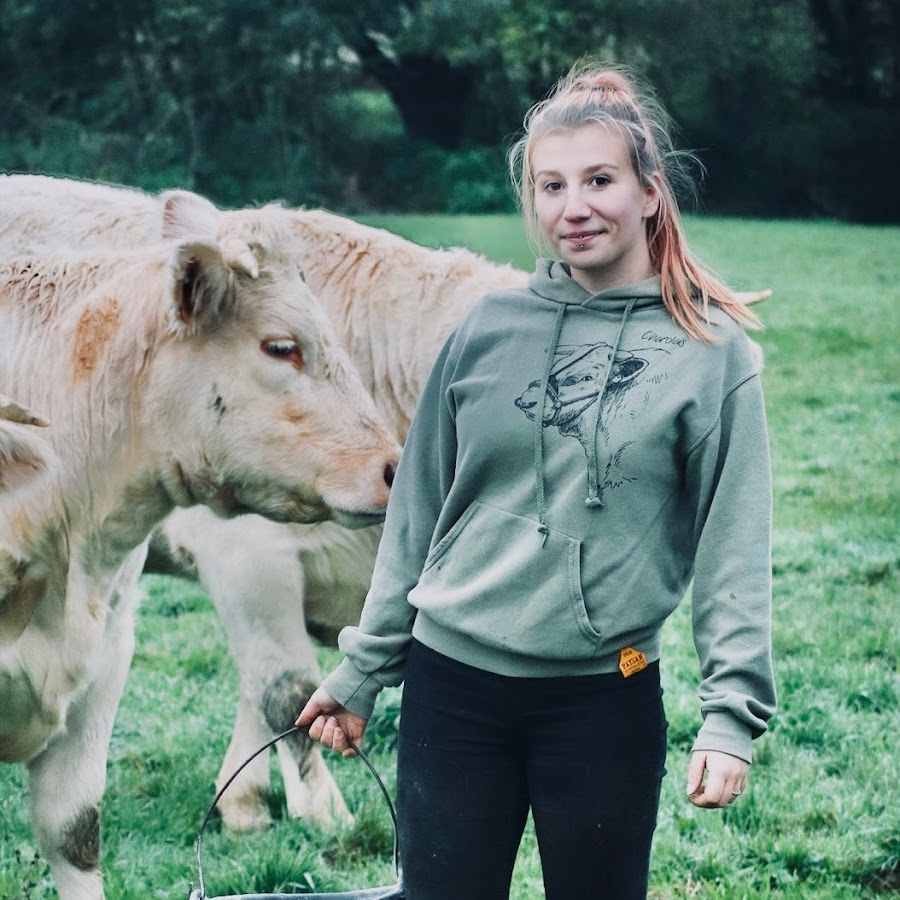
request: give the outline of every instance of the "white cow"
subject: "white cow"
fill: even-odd
[[[234,732],[219,777],[219,783],[257,747],[288,725],[320,675],[308,632],[332,644],[340,628],[357,620],[369,582],[381,528],[351,531],[333,524],[277,526],[259,519],[243,520],[240,528],[197,509],[175,511],[152,536],[149,565],[153,570],[196,577],[208,590],[224,624],[240,674],[240,698]],[[329,315],[375,401],[400,441],[404,439],[426,376],[439,348],[470,306],[485,291],[523,285],[528,275],[511,267],[494,264],[465,249],[435,250],[321,210],[294,210],[292,216],[299,258],[308,282]],[[327,819],[331,811],[346,814],[314,745],[312,750],[299,744],[279,752],[289,813]],[[82,222],[77,239],[128,244],[139,240],[155,226],[152,199],[143,194],[139,214],[119,221],[112,194],[89,185],[71,219]],[[261,756],[245,770],[219,804],[226,825],[239,828],[253,827],[270,821],[264,797],[269,783],[267,760]],[[71,233],[70,216],[58,213],[58,222],[45,220],[46,186],[34,180],[31,216],[42,230]],[[0,216],[0,253],[11,237]],[[743,296],[748,303],[766,298],[768,290]],[[295,626],[299,609],[308,628]],[[25,223],[15,228],[15,236],[25,233]],[[0,177],[0,202],[6,189]]]
[[[383,516],[398,450],[323,313],[300,278],[287,211],[276,207],[225,214],[197,195],[175,191],[160,199],[163,242],[134,250],[74,252],[0,259],[0,389],[46,414],[53,424],[47,436],[60,464],[39,489],[4,495],[0,507],[0,558],[8,576],[0,610],[0,761],[27,763],[34,834],[49,863],[62,900],[101,900],[103,893],[99,861],[99,816],[109,739],[132,653],[136,590],[150,530],[176,507],[204,503],[223,517],[255,512],[287,523],[334,519],[350,525],[370,524]]]

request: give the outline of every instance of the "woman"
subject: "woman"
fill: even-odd
[[[620,71],[580,67],[560,82],[549,98],[533,107],[509,160],[527,222],[536,228],[557,259],[540,259],[527,289],[498,292],[479,301],[445,345],[420,401],[394,485],[372,583],[359,626],[341,632],[343,661],[314,694],[298,718],[313,738],[348,755],[362,737],[379,689],[404,681],[398,755],[398,803],[402,867],[408,900],[505,899],[528,811],[533,812],[547,898],[644,898],[666,750],[659,670],[660,628],[692,582],[694,636],[701,664],[701,724],[687,776],[687,794],[697,807],[726,807],[746,789],[753,739],[764,731],[776,705],[770,659],[770,478],[764,410],[758,369],[742,326],[758,324],[727,288],[700,267],[687,251],[667,167],[674,156],[660,117]]]

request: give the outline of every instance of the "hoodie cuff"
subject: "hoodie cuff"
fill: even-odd
[[[367,720],[371,718],[377,697],[383,686],[373,676],[363,673],[346,658],[323,681],[321,686],[336,701],[350,712]]]
[[[752,741],[750,729],[728,713],[709,712],[705,717],[691,751],[708,751],[723,752],[741,759],[752,764]]]

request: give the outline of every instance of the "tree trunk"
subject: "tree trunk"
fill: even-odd
[[[449,150],[458,147],[464,135],[466,109],[475,81],[477,70],[469,66],[455,66],[445,59],[419,54],[401,54],[392,59],[383,54],[375,42],[365,34],[357,34],[352,44],[365,72],[379,83],[390,95],[404,123],[408,137],[413,140],[427,141]]]

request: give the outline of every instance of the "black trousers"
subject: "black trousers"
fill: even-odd
[[[651,845],[665,768],[666,728],[657,663],[628,678],[616,674],[553,678],[514,678],[492,674],[451,660],[414,641],[406,669],[399,732],[397,796],[401,861],[407,900],[508,900],[512,871],[530,808],[534,818],[547,900],[645,900]]]

